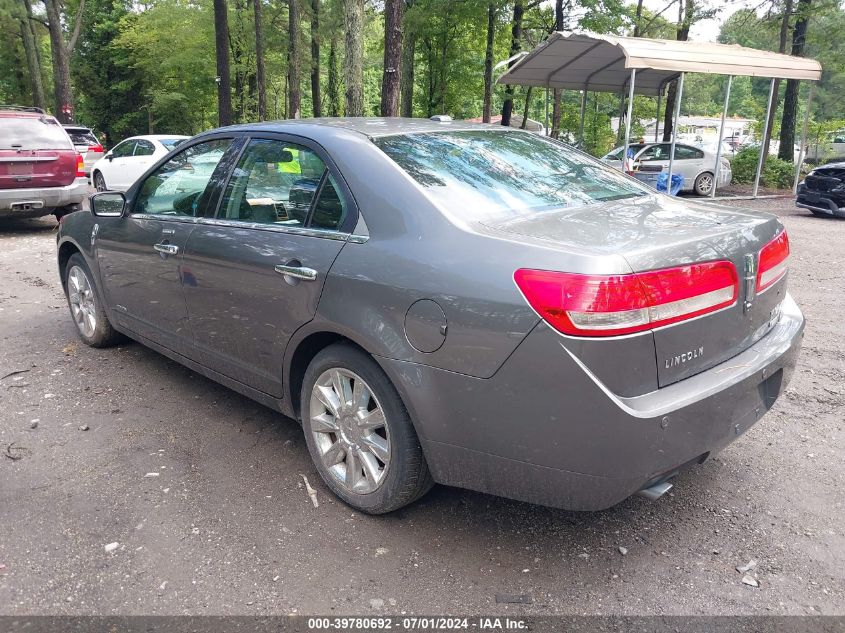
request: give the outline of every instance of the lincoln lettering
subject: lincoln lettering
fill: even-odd
[[[703,355],[703,346],[689,351],[665,360],[665,368],[668,369],[680,365],[697,358]]]

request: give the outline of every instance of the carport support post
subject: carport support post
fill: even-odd
[[[710,195],[711,198],[715,198],[721,167],[722,142],[724,137],[724,129],[727,109],[728,109],[732,83],[732,76],[728,76],[728,81],[725,96],[724,105],[721,117],[721,121],[717,138],[716,164],[714,170],[714,180]]]
[[[662,86],[657,95],[657,104],[656,113],[655,128],[654,141],[658,142],[659,129],[660,119],[660,114],[662,94]]]
[[[628,99],[626,120],[624,146],[623,148],[622,163],[623,171],[626,171],[625,167],[627,160],[630,141],[631,123],[632,111],[635,89],[636,69],[632,69],[631,74]],[[633,163],[631,167],[633,170]]]
[[[545,101],[545,135],[550,137],[549,122],[549,87],[547,84],[546,88]]]
[[[752,194],[752,198],[758,197],[759,184],[764,161],[764,157],[768,155],[769,146],[768,129],[768,123],[773,105],[774,93],[776,79],[772,77],[771,81],[765,118],[763,124],[763,135],[754,183]]]
[[[584,150],[584,145],[585,118],[587,101],[587,91],[585,87],[581,92],[580,114],[579,131],[579,149]]]
[[[678,79],[674,108],[673,119],[673,126],[671,142],[667,184],[667,195],[671,195],[673,166],[674,162],[677,135],[679,124],[680,109],[683,92],[685,73],[681,73]]]
[[[801,139],[799,149],[799,154],[796,166],[795,176],[793,186],[793,194],[797,194],[797,188],[800,177],[800,172],[803,162],[805,154],[806,139],[808,131],[808,127],[809,119],[815,87],[815,83],[811,83],[809,91],[805,114],[802,128]]]

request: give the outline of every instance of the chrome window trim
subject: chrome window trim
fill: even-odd
[[[139,214],[131,214],[130,218],[145,220],[159,220],[213,226],[217,226],[266,231],[341,241],[346,241],[358,244],[367,242],[370,237],[363,235],[353,235],[349,233],[329,230],[249,222],[212,218],[203,218],[163,214],[152,214],[143,213]]]

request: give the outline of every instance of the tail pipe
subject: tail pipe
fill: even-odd
[[[663,481],[646,488],[642,489],[637,492],[637,496],[641,496],[653,501],[659,499],[673,487],[673,484],[667,481]]]

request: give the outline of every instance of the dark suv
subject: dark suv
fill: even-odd
[[[813,169],[798,186],[796,203],[798,207],[809,209],[814,215],[826,216],[845,217],[845,162],[838,162],[821,165]]]
[[[0,106],[0,218],[8,217],[29,218],[55,214],[57,218],[79,208],[89,190],[82,157],[75,149],[70,137],[56,119],[35,108]]]

